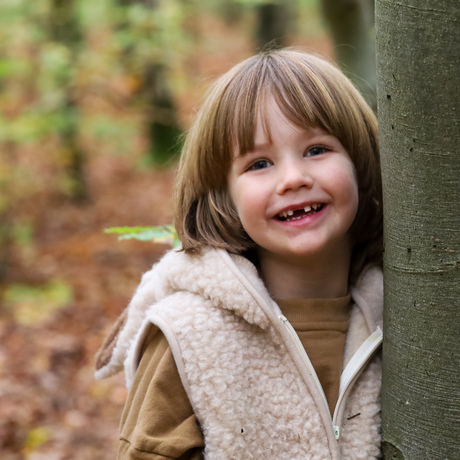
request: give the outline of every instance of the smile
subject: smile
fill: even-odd
[[[305,208],[295,209],[291,209],[284,211],[280,212],[276,217],[278,220],[287,222],[304,218],[306,216],[314,214],[322,210],[324,205],[321,203],[314,203],[314,204],[303,207]]]

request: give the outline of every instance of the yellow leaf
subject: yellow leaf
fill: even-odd
[[[51,438],[48,428],[44,427],[38,427],[29,431],[23,448],[23,453],[28,457],[35,450],[41,445],[48,441]]]

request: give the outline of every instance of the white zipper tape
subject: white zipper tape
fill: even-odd
[[[334,426],[337,425],[337,417],[347,389],[368,360],[369,360],[382,343],[383,335],[382,330],[378,327],[362,344],[354,354],[353,356],[342,373],[341,377],[339,395],[333,415],[333,422]]]

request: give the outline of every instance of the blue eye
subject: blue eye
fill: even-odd
[[[305,156],[310,157],[319,155],[324,153],[330,149],[320,146],[313,146],[307,150]]]
[[[257,170],[264,169],[270,166],[272,164],[267,160],[261,159],[256,161],[247,169],[252,170]]]

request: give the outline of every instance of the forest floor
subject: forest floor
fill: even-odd
[[[0,456],[1,460],[40,459],[53,460],[70,458],[113,460],[116,456],[119,420],[126,395],[123,374],[101,381],[94,381],[94,355],[111,325],[127,304],[143,274],[169,246],[135,241],[117,241],[116,236],[102,233],[105,227],[124,225],[166,224],[171,222],[170,202],[173,174],[172,170],[157,171],[153,170],[135,171],[128,162],[111,157],[91,165],[90,184],[93,200],[82,206],[63,201],[50,204],[44,209],[38,205],[34,212],[34,246],[23,253],[14,253],[9,278],[9,285],[21,290],[0,311]]]

